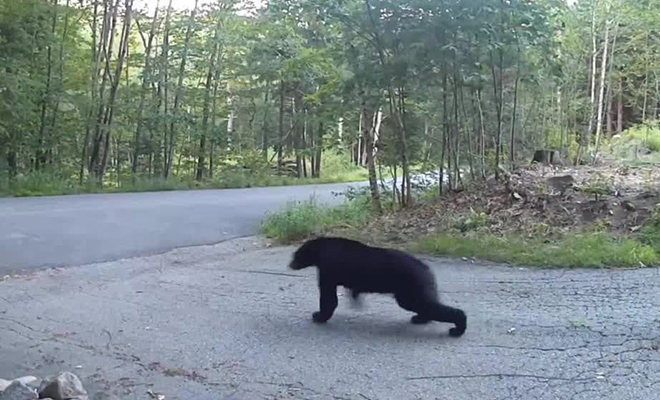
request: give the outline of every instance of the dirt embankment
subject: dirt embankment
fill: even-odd
[[[439,232],[464,233],[477,230],[495,234],[516,234],[531,237],[551,237],[595,226],[622,235],[636,232],[655,212],[660,199],[660,169],[655,166],[635,166],[609,163],[597,166],[560,167],[540,165],[505,173],[497,180],[492,177],[483,182],[458,192],[446,193],[430,201],[419,202],[409,209],[386,215],[376,219],[360,232],[378,242],[400,243],[413,241],[424,235]]]

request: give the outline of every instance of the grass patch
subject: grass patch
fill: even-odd
[[[609,145],[614,155],[619,159],[629,160],[633,162],[638,162],[638,155],[644,155],[645,152],[637,153],[643,149],[647,149],[651,154],[645,157],[650,159],[642,160],[642,162],[657,162],[658,154],[660,151],[660,130],[658,121],[650,120],[632,127],[624,131],[621,135],[605,140],[604,144]]]
[[[371,217],[371,206],[368,198],[360,197],[338,206],[330,206],[317,203],[313,198],[305,202],[296,202],[290,203],[281,211],[267,215],[261,227],[262,233],[280,243],[290,243],[307,238],[311,236],[321,234],[330,229],[338,227],[357,227],[369,221]]]
[[[642,243],[646,244],[655,248],[660,252],[660,206],[656,206],[656,208],[651,215],[638,232],[636,236]]]
[[[470,257],[490,261],[533,266],[575,268],[629,267],[651,266],[660,264],[660,255],[654,247],[631,238],[617,238],[608,233],[588,233],[580,234],[574,233],[549,243],[536,239],[531,240],[513,236],[503,237],[490,234],[480,234],[474,237],[451,234],[436,235],[422,239],[417,246],[419,250],[435,255]]]
[[[624,141],[629,142],[636,142],[641,143],[647,147],[651,152],[660,152],[660,131],[657,121],[646,121],[645,123],[636,125],[626,130],[623,134]]]

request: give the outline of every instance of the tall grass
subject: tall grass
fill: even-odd
[[[636,125],[624,131],[620,137],[615,137],[609,140],[609,144],[619,159],[629,159],[634,152],[641,148],[646,148],[652,153],[660,153],[660,129],[658,121],[646,121],[645,123]]]
[[[267,215],[261,226],[262,233],[280,243],[290,243],[323,233],[331,228],[347,226],[357,227],[369,221],[372,215],[369,199],[365,197],[360,197],[338,206],[331,206],[320,204],[313,198],[307,201],[290,203],[280,211]]]

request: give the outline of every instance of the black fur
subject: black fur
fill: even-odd
[[[445,322],[456,324],[449,330],[450,335],[456,337],[463,335],[466,329],[467,316],[462,310],[441,304],[438,296],[435,277],[429,267],[420,260],[407,253],[396,250],[369,246],[357,241],[341,238],[326,237],[309,240],[297,249],[289,265],[291,269],[298,270],[316,265],[318,272],[318,281],[320,292],[320,310],[313,314],[313,322],[322,323],[327,322],[332,316],[338,304],[337,287],[342,286],[349,290],[354,301],[359,301],[360,293],[372,293],[393,294],[399,306],[416,314],[410,319],[413,324],[423,324],[433,321]]]

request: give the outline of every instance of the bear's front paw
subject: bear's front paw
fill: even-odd
[[[319,312],[314,312],[312,316],[313,321],[316,323],[323,323],[327,322],[328,318],[323,315],[323,313]]]

